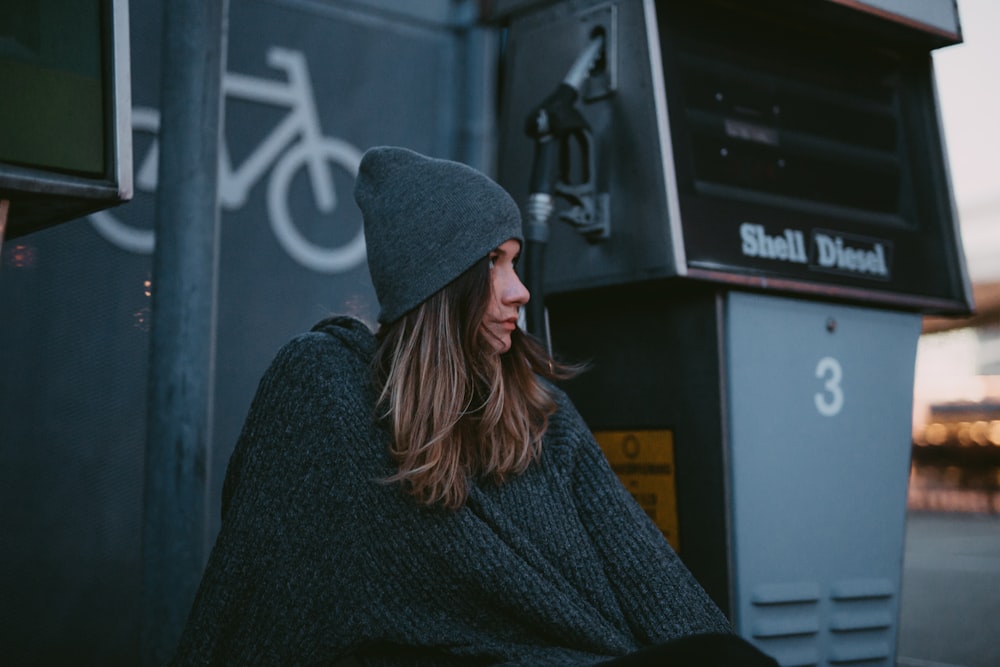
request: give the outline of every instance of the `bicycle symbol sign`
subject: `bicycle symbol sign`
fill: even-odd
[[[331,167],[348,171],[352,182],[363,154],[346,141],[322,135],[306,59],[301,52],[272,46],[267,53],[268,66],[287,72],[287,81],[268,80],[234,73],[225,73],[222,84],[224,96],[289,108],[289,112],[242,162],[234,167],[226,145],[221,148],[219,168],[219,205],[228,210],[239,209],[245,204],[252,188],[273,165],[267,185],[266,200],[270,225],[281,246],[293,259],[306,268],[325,273],[344,272],[357,266],[365,260],[365,243],[362,228],[343,245],[328,247],[314,243],[303,235],[292,218],[289,206],[290,185],[296,173],[303,168],[307,171],[316,207],[324,214],[332,214],[338,203]],[[153,142],[143,156],[137,157],[135,181],[136,191],[154,193],[157,186],[159,111],[153,108],[137,107],[133,109],[133,132],[154,134]],[[130,252],[151,254],[155,242],[154,231],[128,225],[106,210],[88,216],[96,230],[111,243]]]

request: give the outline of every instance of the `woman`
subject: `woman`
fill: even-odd
[[[470,167],[384,146],[364,154],[354,193],[363,214],[370,270],[380,306],[378,336],[357,320],[331,317],[283,347],[262,379],[226,474],[222,525],[175,660],[176,664],[340,664],[389,665],[592,665],[623,656],[644,665],[641,649],[664,654],[691,649],[680,637],[707,636],[710,648],[724,646],[766,660],[731,634],[725,619],[611,471],[583,421],[568,400],[550,381],[570,374],[517,328],[518,310],[530,299],[515,270],[522,240],[519,208],[497,184]]]

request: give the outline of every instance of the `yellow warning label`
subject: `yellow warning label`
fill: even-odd
[[[638,430],[634,431],[598,431],[594,434],[612,468],[625,486],[669,541],[675,550],[680,551],[679,541],[674,462],[673,432],[669,430]]]

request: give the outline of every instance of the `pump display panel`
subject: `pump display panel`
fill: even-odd
[[[685,254],[689,275],[726,280],[729,272],[763,285],[767,277],[798,282],[799,289],[833,287],[846,295],[876,292],[875,298],[948,310],[965,307],[954,220],[936,113],[930,55],[925,47],[903,40],[887,40],[885,34],[830,20],[808,22],[796,14],[764,14],[734,3],[713,8],[703,3],[662,3],[657,9]]]

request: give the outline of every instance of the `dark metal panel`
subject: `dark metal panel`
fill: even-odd
[[[0,652],[10,664],[91,664],[132,666],[139,663],[140,543],[149,343],[152,228],[156,199],[146,166],[158,125],[162,2],[155,0],[131,0],[136,195],[130,203],[109,212],[6,241],[0,261],[0,524],[5,546],[0,555]],[[371,144],[396,143],[445,157],[487,156],[492,126],[458,137],[465,100],[459,100],[459,81],[487,107],[492,104],[488,38],[465,45],[479,54],[478,75],[461,71],[458,42],[465,36],[465,22],[444,23],[409,12],[366,11],[364,3],[303,0],[231,0],[228,69],[231,91],[226,100],[224,148],[233,167],[222,185],[230,198],[222,200],[213,444],[209,476],[209,534],[217,530],[222,476],[260,375],[280,345],[331,312],[354,314],[374,323],[377,310],[363,254],[346,252],[326,271],[303,263],[302,247],[334,250],[349,245],[360,229],[361,217],[352,200],[353,158]],[[297,167],[307,145],[323,152],[338,202],[333,210],[319,211],[307,169]],[[295,110],[315,113],[315,140],[305,143],[301,133],[289,135],[252,170],[245,163]],[[275,66],[267,58],[273,47],[300,54],[312,96],[290,88],[289,69]],[[286,208],[288,219],[276,219],[272,211]],[[296,228],[309,245],[286,233]],[[286,94],[265,102],[266,91]]]
[[[668,289],[652,284],[582,291],[555,296],[548,302],[553,350],[557,357],[590,364],[586,372],[564,385],[592,430],[668,429],[673,433],[681,558],[721,608],[728,613],[732,608],[729,555],[729,494],[727,474],[728,441],[725,396],[722,293],[712,286],[690,282],[673,282]]]

